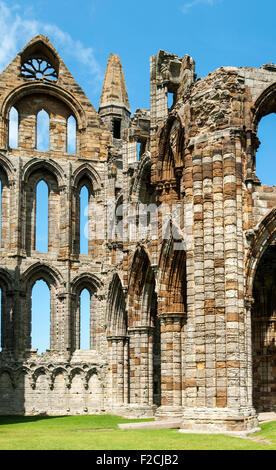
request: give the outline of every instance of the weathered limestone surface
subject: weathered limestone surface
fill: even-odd
[[[47,38],[39,36],[31,41],[0,76],[0,173],[2,186],[1,215],[0,282],[2,296],[2,334],[0,360],[0,414],[67,414],[112,412],[131,417],[153,416],[181,421],[182,432],[251,432],[259,428],[256,411],[274,412],[276,408],[275,320],[276,316],[275,283],[276,187],[263,186],[256,173],[256,153],[260,143],[257,137],[258,125],[263,116],[276,111],[276,67],[270,63],[258,69],[223,67],[197,81],[194,60],[186,55],[181,58],[163,51],[151,58],[151,110],[137,109],[132,118],[120,58],[114,54],[109,58],[98,114],[94,109]],[[51,349],[41,356],[31,349],[31,291],[37,279],[46,280],[51,294]],[[35,187],[42,178],[49,186],[49,241],[47,254],[35,251]],[[91,296],[90,351],[80,351],[80,293],[87,288]],[[85,184],[89,193],[89,243],[87,256],[80,254],[80,191]],[[48,112],[50,120],[50,144],[47,153],[36,150],[36,115],[42,108]],[[24,65],[40,57],[48,60],[55,72],[51,79],[23,75]],[[8,145],[10,107],[15,107],[19,115],[18,149],[10,149]],[[76,155],[67,153],[67,120],[73,114],[77,123]],[[173,106],[168,110],[168,93],[173,93]]]

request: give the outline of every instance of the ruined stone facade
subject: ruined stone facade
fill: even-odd
[[[132,117],[120,59],[115,54],[109,57],[99,111],[95,110],[47,38],[39,36],[31,41],[0,76],[0,125],[1,219],[0,280],[1,293],[0,414],[73,414],[116,413],[131,417],[177,418],[182,420],[182,430],[197,432],[255,431],[258,426],[257,411],[276,411],[276,299],[275,295],[276,265],[276,187],[263,186],[256,175],[257,130],[262,117],[276,111],[276,66],[269,64],[258,69],[223,67],[201,79],[196,80],[194,60],[187,55],[181,58],[163,51],[151,58],[151,109],[138,109]],[[31,346],[31,295],[34,284],[40,278],[48,284],[51,296],[51,327],[50,349],[40,356]],[[36,186],[43,179],[49,186],[48,253],[40,253],[35,248]],[[91,294],[90,350],[80,351],[80,293],[86,288]],[[88,254],[80,254],[80,190],[85,185],[89,191]],[[49,152],[37,151],[37,113],[46,109],[50,119]],[[77,122],[76,154],[69,154],[66,147],[67,121],[72,114]],[[9,148],[9,114],[12,107],[16,108],[19,117],[17,149]],[[47,63],[44,73],[33,65],[41,60]],[[173,94],[173,105],[168,109],[168,93]]]

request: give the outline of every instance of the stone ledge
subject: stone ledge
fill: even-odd
[[[138,423],[132,423],[120,424],[117,426],[121,429],[130,430],[142,429],[144,430],[157,429],[180,429],[181,425],[181,421],[180,420],[172,421],[167,421],[163,420],[165,421],[144,422]]]

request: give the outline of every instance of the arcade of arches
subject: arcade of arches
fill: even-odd
[[[40,35],[32,39],[1,74],[0,117],[1,244],[0,249],[1,329],[0,364],[0,414],[55,415],[115,413],[128,417],[152,417],[177,420],[184,432],[252,432],[258,429],[258,412],[276,411],[276,252],[276,187],[261,181],[259,170],[262,165],[262,140],[257,130],[261,119],[276,111],[276,65],[267,64],[258,69],[223,67],[196,81],[195,63],[189,55],[179,57],[161,50],[151,58],[151,109],[138,109],[132,116],[122,65],[118,55],[111,54],[107,66],[98,113],[76,82],[48,38]],[[37,296],[37,286],[44,284],[45,289]]]

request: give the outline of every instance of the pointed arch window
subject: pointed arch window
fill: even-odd
[[[92,181],[84,169],[82,174],[75,184],[73,209],[72,212],[72,219],[73,249],[76,256],[82,255],[93,254],[93,241],[91,238],[91,231],[94,230],[96,212],[93,203],[95,195]]]
[[[35,246],[35,250],[42,252],[48,252],[48,206],[49,192],[49,188],[47,184],[43,179],[37,184],[36,191],[36,221]]]
[[[276,115],[276,113],[271,113],[271,114],[264,116],[261,120],[258,127],[258,137],[261,143],[256,155],[256,175],[260,180],[262,184],[275,185],[276,183],[275,175],[276,171],[275,144]]]
[[[36,146],[37,150],[44,151],[49,151],[50,128],[50,121],[48,113],[43,109],[37,114],[37,144]]]
[[[86,185],[83,185],[80,191],[80,254],[88,254],[88,215],[89,195],[89,191]]]
[[[0,248],[8,248],[10,242],[9,237],[10,215],[10,189],[9,182],[7,174],[4,169],[0,166]]]
[[[34,285],[32,289],[32,299],[31,303],[32,307],[31,334],[31,345],[32,349],[37,349],[39,354],[40,354],[50,349],[50,290],[48,284],[43,280],[38,280]]]
[[[80,350],[90,350],[90,309],[91,297],[90,293],[87,289],[83,289],[80,295],[80,300],[79,298],[80,306],[80,340],[79,338],[80,344]]]
[[[115,230],[114,234],[116,239],[121,240],[123,240],[123,236],[124,212],[123,200],[123,196],[120,196],[120,197],[117,202],[115,209]]]
[[[9,119],[9,148],[14,149],[18,148],[18,131],[19,121],[18,112],[15,107],[10,108]]]
[[[76,139],[77,133],[76,135],[77,130],[77,126],[76,119],[72,115],[68,118],[67,123],[67,153],[75,154],[76,153],[76,149],[77,137]]]

